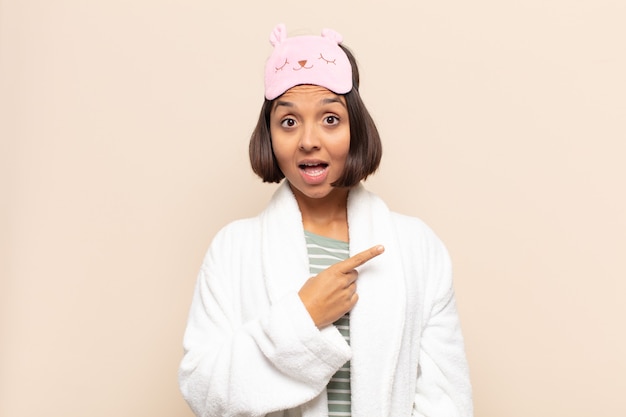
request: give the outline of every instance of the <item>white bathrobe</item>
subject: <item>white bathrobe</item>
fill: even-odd
[[[351,341],[349,346],[334,325],[318,330],[296,293],[310,276],[307,251],[300,211],[288,183],[284,182],[277,190],[267,208],[257,217],[233,222],[220,231],[213,240],[200,270],[184,338],[185,354],[180,366],[179,379],[182,394],[196,414],[203,417],[247,416],[328,416],[326,386],[331,377],[347,360],[351,361],[352,413],[354,417],[388,417],[419,416],[464,417],[473,415],[469,377],[452,285],[450,261],[446,249],[430,229],[418,219],[391,212],[380,199],[359,185],[350,191],[348,201],[349,246],[352,255],[378,244],[385,245],[385,252],[359,268],[357,287],[359,299],[350,314]]]

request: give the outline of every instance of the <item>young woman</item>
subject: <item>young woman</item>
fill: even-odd
[[[472,416],[471,387],[455,303],[448,252],[437,237],[421,220],[391,212],[380,199],[365,189],[361,183],[378,168],[382,151],[379,134],[359,95],[359,78],[357,64],[338,33],[325,29],[320,36],[286,37],[285,25],[278,25],[269,37],[275,48],[265,67],[265,101],[249,146],[252,169],[266,182],[282,182],[266,208],[258,217],[232,222],[216,235],[204,260],[196,286],[184,340],[185,353],[179,372],[181,391],[196,415],[205,417],[242,416],[440,416]]]

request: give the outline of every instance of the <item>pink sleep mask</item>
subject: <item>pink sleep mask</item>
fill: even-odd
[[[275,27],[270,36],[270,43],[275,47],[267,61],[265,71],[265,97],[271,101],[292,87],[303,84],[311,84],[324,87],[338,94],[344,94],[352,90],[352,69],[346,53],[338,46],[342,41],[342,35],[330,29],[323,29],[321,36],[298,36],[287,38],[285,24],[280,24]]]

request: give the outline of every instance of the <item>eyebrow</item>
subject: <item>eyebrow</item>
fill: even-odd
[[[278,106],[293,107],[294,107],[294,104],[291,102],[280,100],[276,102],[274,106],[274,109],[278,107]]]
[[[321,104],[327,104],[338,103],[345,107],[346,107],[346,104],[338,97],[335,97],[331,98],[325,98],[321,100]]]
[[[345,103],[338,97],[334,97],[330,98],[324,98],[319,101],[319,103],[323,105],[327,104],[338,103],[342,105],[344,107],[346,107]],[[283,106],[291,108],[295,107],[295,104],[291,102],[283,100],[278,100],[275,104],[274,109],[278,107],[279,106]]]

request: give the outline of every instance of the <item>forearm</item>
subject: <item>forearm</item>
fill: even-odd
[[[280,301],[261,317],[231,330],[214,322],[210,317],[202,315],[202,323],[191,323],[185,337],[187,351],[180,368],[180,390],[198,416],[251,416],[262,415],[277,410],[293,408],[315,397],[324,387],[332,375],[350,356],[349,348],[339,333],[332,327],[319,331],[312,322],[297,295],[293,294]]]

